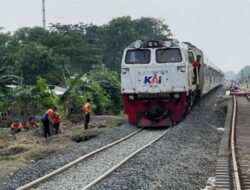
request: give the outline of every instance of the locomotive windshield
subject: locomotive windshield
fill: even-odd
[[[138,50],[128,50],[126,56],[125,62],[128,64],[145,64],[150,62],[150,50],[140,49]]]
[[[158,63],[177,62],[181,62],[182,60],[181,53],[179,49],[177,48],[172,48],[170,49],[158,49],[156,52],[156,59]]]

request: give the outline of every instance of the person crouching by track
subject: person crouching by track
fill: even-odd
[[[58,112],[54,112],[53,116],[52,117],[53,121],[54,125],[53,123],[53,127],[55,130],[55,134],[58,134],[58,130],[60,125],[61,120],[60,116]]]
[[[39,125],[40,124],[36,121],[35,117],[29,117],[29,120],[28,125],[29,129],[38,129]]]
[[[85,120],[84,127],[86,129],[88,129],[89,124],[90,120],[90,116],[91,108],[90,101],[91,101],[88,97],[87,101],[83,106],[83,112],[85,116]]]
[[[56,107],[52,106],[51,108],[46,111],[46,112],[42,117],[42,121],[44,129],[44,136],[46,139],[48,135],[49,137],[51,136],[50,129],[50,124],[54,125],[52,124],[54,123],[53,120],[53,116],[54,112],[58,109]]]
[[[11,133],[14,134],[15,134],[21,131],[23,127],[23,125],[21,121],[20,122],[19,118],[15,118],[14,122],[11,124]]]

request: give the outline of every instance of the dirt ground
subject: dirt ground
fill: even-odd
[[[90,124],[90,129],[85,131],[82,124],[74,124],[68,121],[63,121],[60,126],[60,134],[57,135],[52,133],[52,137],[45,140],[42,134],[42,128],[38,129],[33,129],[26,131],[22,131],[14,136],[10,134],[10,129],[4,128],[0,129],[0,179],[4,177],[29,164],[34,163],[41,159],[42,159],[51,154],[66,148],[78,142],[86,140],[98,135],[103,127],[116,127],[125,122],[126,118],[123,116],[93,116],[92,120]]]

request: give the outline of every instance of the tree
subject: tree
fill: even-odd
[[[151,18],[144,17],[139,19],[133,20],[128,16],[124,17],[121,17],[111,20],[108,24],[104,26],[105,30],[104,42],[105,46],[104,55],[104,63],[109,69],[118,71],[120,70],[120,66],[123,50],[130,44],[135,41],[139,39],[160,39],[170,37],[171,33],[168,25],[164,24],[163,20]]]
[[[91,71],[89,75],[89,79],[98,83],[102,89],[103,90],[102,94],[107,94],[105,95],[109,98],[109,102],[108,105],[104,106],[109,110],[110,113],[119,113],[119,112],[121,108],[121,103],[120,84],[120,74],[116,71],[109,71],[103,64],[102,66],[94,67],[92,71]]]
[[[4,88],[5,87],[8,85],[21,85],[23,80],[24,79],[20,77],[15,75],[1,75],[0,78],[0,87]]]
[[[31,43],[22,44],[20,45],[19,50],[15,53],[14,58],[15,56],[16,73],[24,78],[24,82],[27,84],[35,84],[36,78],[39,76],[43,77],[47,79],[50,79],[50,75],[55,69],[56,71],[58,67],[55,65],[55,61],[52,54],[52,51],[48,48],[34,42],[29,42]]]
[[[139,38],[142,39],[146,40],[149,39],[161,39],[168,38],[172,37],[172,35],[168,25],[164,24],[164,20],[160,19],[157,19],[149,17],[143,17],[139,19],[136,19],[135,22],[135,29],[139,35]]]
[[[29,86],[23,85],[22,86],[18,86],[11,91],[10,92],[10,103],[8,107],[12,114],[17,115],[25,116],[25,115],[33,113],[35,111],[34,106],[36,106],[37,105],[35,101],[37,97],[32,92],[33,88]]]
[[[75,106],[78,107],[76,106],[78,105],[72,106],[72,103],[77,102],[79,103],[79,106],[81,106],[79,102],[80,93],[77,93],[77,87],[81,81],[82,82],[85,83],[85,82],[83,79],[82,81],[83,73],[81,73],[71,80],[65,78],[65,82],[67,90],[66,91],[60,98],[60,102],[62,105],[66,116],[70,115],[69,114],[69,110],[72,109],[70,108],[75,109]]]
[[[0,75],[2,75],[13,74],[12,70],[13,66],[12,56],[11,45],[12,37],[10,33],[0,33],[0,53],[1,51],[0,58]]]
[[[24,27],[17,30],[14,34],[2,32],[0,27],[0,87],[1,88],[0,97],[7,106],[10,101],[5,99],[6,96],[10,100],[23,102],[30,98],[30,91],[36,98],[37,111],[46,108],[52,104],[58,104],[58,99],[47,87],[56,84],[67,87],[66,93],[60,98],[60,102],[63,106],[67,115],[71,108],[81,112],[81,104],[88,98],[92,99],[96,113],[100,113],[111,112],[118,113],[121,107],[120,94],[120,67],[123,51],[131,43],[139,39],[165,38],[172,35],[169,28],[163,20],[145,17],[138,19],[132,19],[128,16],[113,19],[108,23],[101,26],[82,24],[51,24],[49,31],[39,27]],[[13,82],[14,80],[1,77],[2,76],[13,76],[16,75],[23,79],[21,87],[19,86],[15,92],[5,88],[6,81]],[[46,89],[41,87],[45,85]],[[24,85],[30,85],[29,87]]]
[[[245,66],[238,74],[238,75],[240,82],[244,83],[244,82],[248,83],[246,82],[250,81],[250,66]]]
[[[59,109],[57,110],[61,110],[60,107],[61,107],[59,103],[59,99],[53,92],[49,87],[46,81],[46,79],[39,77],[38,76],[35,87],[33,88],[32,93],[36,98],[37,96],[37,110],[40,112],[45,110],[52,106],[55,106]]]
[[[69,58],[70,63],[71,71],[76,72],[85,72],[90,70],[93,65],[101,64],[103,56],[102,55],[103,48],[100,44],[92,43],[98,41],[96,38],[98,34],[91,36],[94,32],[94,27],[87,27],[87,25],[80,24],[78,25],[67,25],[55,24],[50,27],[52,31],[51,34],[54,38],[55,43],[53,48],[55,53],[59,55],[63,55]],[[86,38],[86,34],[87,36],[89,38]]]
[[[15,41],[19,42],[20,40],[23,44],[24,43],[34,42],[42,45],[45,46],[51,47],[51,42],[53,42],[51,38],[50,39],[51,34],[50,31],[43,29],[45,28],[39,27],[30,28],[28,27],[24,27],[19,29],[14,33]]]

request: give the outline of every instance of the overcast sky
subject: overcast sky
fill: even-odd
[[[178,39],[182,41],[189,41],[204,51],[205,54],[219,67],[224,71],[232,70],[237,72],[245,66],[250,64],[249,58],[250,52],[250,0],[46,0],[46,15],[47,23],[56,23],[73,24],[81,22],[87,24],[91,23],[101,25],[116,17],[129,15],[133,18],[148,17],[162,18],[169,25],[171,30]],[[42,0],[0,0],[0,26],[4,26],[6,31],[15,31],[17,28],[25,26],[42,26]]]

